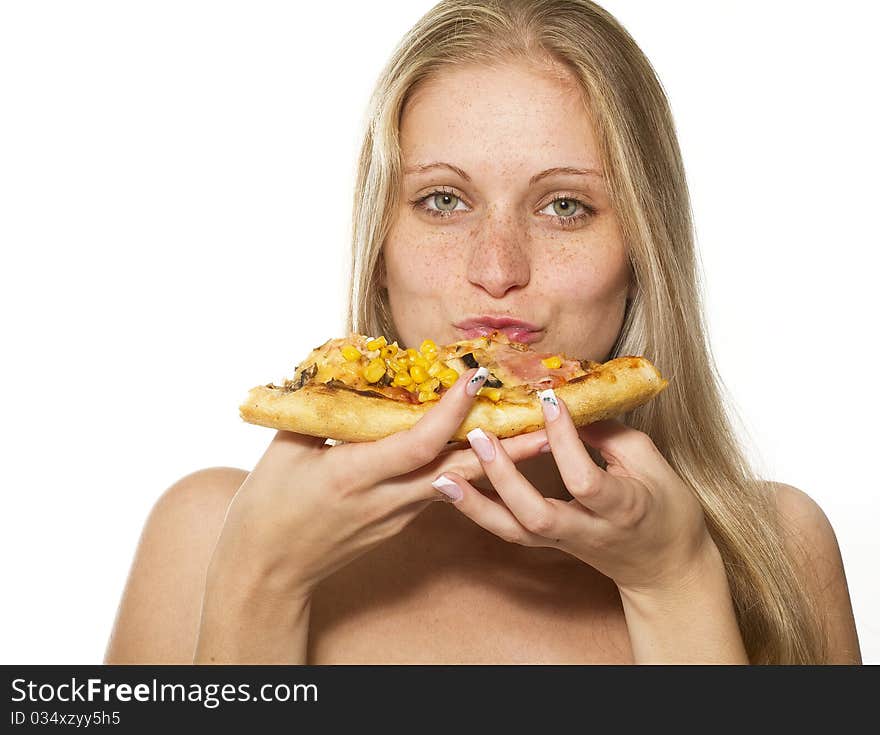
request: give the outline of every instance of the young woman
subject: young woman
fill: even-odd
[[[472,447],[446,446],[473,401],[473,371],[465,374],[414,428],[375,442],[326,446],[321,439],[279,431],[252,472],[216,467],[186,476],[161,497],[146,524],[106,657],[107,662],[466,663],[858,663],[861,657],[836,537],[821,509],[802,491],[755,477],[730,427],[707,346],[698,287],[688,192],[668,103],[652,68],[630,36],[606,11],[586,0],[449,1],[439,3],[406,36],[378,81],[359,164],[354,207],[353,282],[347,329],[417,347],[425,337],[445,343],[464,339],[463,322],[519,319],[537,348],[602,361],[624,354],[646,354],[671,382],[657,399],[622,418],[576,429],[562,401],[540,431],[500,441],[489,433],[472,436]]]

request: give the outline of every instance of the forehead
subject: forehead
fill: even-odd
[[[443,159],[465,168],[485,165],[539,168],[562,165],[600,166],[593,127],[580,89],[571,74],[558,66],[544,68],[524,62],[510,62],[491,66],[463,65],[447,67],[418,87],[408,100],[401,119],[401,147],[405,165]]]

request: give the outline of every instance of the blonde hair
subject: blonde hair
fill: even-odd
[[[383,245],[396,211],[400,173],[399,124],[404,104],[414,88],[448,65],[521,59],[536,63],[549,60],[563,66],[578,82],[594,125],[611,201],[623,232],[637,288],[610,358],[625,354],[645,355],[659,366],[671,384],[657,399],[623,417],[627,424],[648,434],[669,463],[700,500],[710,532],[724,560],[740,629],[752,664],[820,664],[827,658],[817,607],[798,582],[793,561],[786,551],[770,485],[757,476],[737,439],[720,393],[722,384],[714,366],[702,307],[688,188],[668,101],[652,66],[626,30],[606,10],[587,0],[491,0],[484,2],[443,0],[427,13],[404,38],[380,76],[368,112],[368,125],[359,158],[354,199],[350,293],[345,330],[399,340],[379,277]]]

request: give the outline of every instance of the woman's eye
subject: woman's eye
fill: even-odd
[[[557,198],[544,208],[540,213],[562,217],[570,217],[579,212],[579,206],[583,211],[584,207],[583,204],[577,200],[572,198]]]
[[[452,212],[459,208],[466,209],[460,198],[453,194],[444,192],[437,192],[432,195],[430,195],[423,200],[426,208],[431,211],[448,212]]]

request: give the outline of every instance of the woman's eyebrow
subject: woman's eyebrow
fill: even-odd
[[[445,168],[451,170],[465,180],[469,182],[471,181],[470,177],[460,168],[449,163],[445,162],[433,162],[426,164],[416,164],[405,169],[404,173],[406,174],[421,173],[425,171],[437,168]]]
[[[590,169],[571,167],[556,167],[545,170],[533,176],[529,181],[530,186],[547,177],[560,174],[571,175],[593,176],[602,179],[604,178],[603,173],[594,169]]]
[[[573,175],[592,176],[597,178],[604,179],[603,173],[595,169],[565,166],[547,169],[531,177],[529,181],[529,186],[533,185],[544,178],[554,175]],[[470,176],[460,168],[448,162],[437,161],[432,163],[422,164],[415,164],[404,169],[404,174],[416,174],[438,168],[445,168],[454,172],[466,181],[471,182]]]

